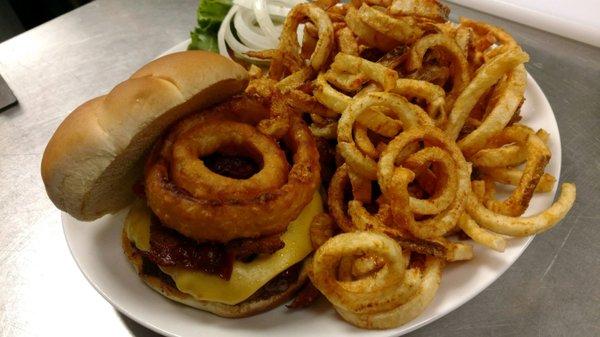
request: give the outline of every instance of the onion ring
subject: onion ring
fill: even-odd
[[[262,118],[254,115],[257,111],[264,116],[269,114],[257,108],[257,104],[245,98],[231,100],[199,115],[180,122],[167,139],[156,146],[146,165],[145,180],[146,193],[149,206],[165,225],[191,238],[201,241],[207,240],[221,242],[226,242],[236,238],[266,236],[284,231],[290,221],[294,219],[311,199],[320,182],[318,154],[315,142],[308,129],[297,116],[292,116],[289,132],[281,139],[293,153],[293,164],[283,185],[244,196],[217,198],[200,194],[196,195],[185,186],[178,186],[172,179],[169,169],[177,157],[173,153],[174,144],[184,137],[204,138],[202,134],[196,134],[196,126],[206,123],[212,125],[211,118],[230,119],[246,122],[253,118],[255,123]],[[205,141],[219,144],[227,138],[217,138],[206,137]],[[253,136],[262,137],[259,132],[255,131]]]
[[[262,191],[275,189],[284,184],[287,179],[288,166],[284,153],[272,138],[260,133],[250,125],[232,121],[222,121],[212,120],[194,126],[176,138],[171,146],[170,170],[171,174],[171,179],[175,185],[184,186],[187,191],[196,198],[206,198],[213,197],[221,199],[228,198],[240,198],[244,196],[257,197]],[[251,157],[258,154],[263,165],[263,169],[248,179],[234,179],[216,173],[207,168],[202,160],[198,159],[224,148],[230,148],[242,149]],[[210,142],[205,142],[206,138],[217,140]]]

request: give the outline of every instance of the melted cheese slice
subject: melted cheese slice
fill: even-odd
[[[317,191],[309,204],[305,207],[296,220],[292,221],[281,238],[286,246],[271,255],[262,255],[247,264],[239,261],[234,262],[231,278],[227,281],[222,279],[217,276],[176,267],[159,267],[166,273],[172,277],[180,291],[191,295],[198,300],[204,300],[234,305],[242,302],[277,275],[293,265],[301,261],[312,252],[312,248],[309,233],[310,224],[314,216],[323,211],[321,196]],[[137,202],[132,208],[125,221],[125,229],[128,237],[141,251],[149,251],[151,212],[143,202]]]

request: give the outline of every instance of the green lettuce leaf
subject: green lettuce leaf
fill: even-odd
[[[198,49],[218,52],[217,33],[220,26],[224,18],[232,5],[232,0],[200,0],[197,12],[197,26],[190,34],[191,38],[191,42],[187,49],[193,50]]]

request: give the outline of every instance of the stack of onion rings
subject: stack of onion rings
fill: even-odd
[[[289,130],[280,140],[293,154],[293,162],[289,170],[285,155],[274,138],[262,133],[249,122],[256,121],[269,114],[259,103],[244,97],[223,104],[202,115],[185,120],[176,125],[167,138],[156,146],[147,164],[145,178],[145,185],[148,204],[164,224],[193,239],[225,242],[238,238],[253,238],[283,232],[291,220],[295,219],[312,197],[320,182],[318,154],[314,138],[303,122],[296,116],[291,116]],[[228,152],[256,157],[263,168],[249,179],[235,179],[222,176],[209,170],[204,164],[201,157],[217,151]]]

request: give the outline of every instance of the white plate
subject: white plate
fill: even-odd
[[[309,333],[313,336],[396,336],[404,334],[430,323],[457,308],[478,294],[503,274],[519,257],[533,238],[509,239],[506,251],[501,254],[475,244],[475,257],[472,261],[450,264],[444,271],[440,288],[433,302],[422,315],[402,327],[381,331],[369,331],[355,328],[341,319],[324,300],[307,309],[292,311],[282,307],[253,317],[241,319],[228,319],[219,317],[172,302],[152,290],[141,281],[122,253],[120,238],[125,210],[115,215],[109,215],[90,223],[83,223],[63,212],[62,218],[64,233],[73,256],[79,267],[92,286],[117,309],[139,323],[157,332],[172,336],[257,336],[302,336]],[[553,155],[546,171],[557,177],[560,175],[561,151],[559,132],[552,110],[545,96],[533,78],[528,75],[525,103],[522,108],[523,123],[535,128],[543,128],[551,134],[549,145]],[[551,205],[556,189],[551,193],[535,194],[527,214],[534,214]],[[172,48],[170,52],[186,49],[187,41]]]

